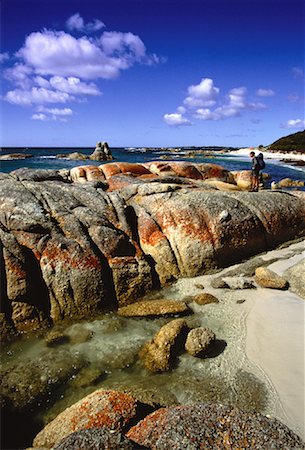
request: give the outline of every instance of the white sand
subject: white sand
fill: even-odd
[[[259,153],[263,153],[265,159],[274,159],[279,160],[283,159],[292,160],[298,160],[305,161],[305,154],[296,153],[290,153],[272,152],[262,151],[258,149],[254,148],[241,148],[241,149],[234,151],[230,151],[231,156],[232,155],[241,156],[249,156],[250,151],[254,151],[257,156]]]
[[[305,373],[304,359],[305,345],[304,319],[305,315],[305,300],[288,291],[283,291],[258,288],[255,294],[251,295],[253,304],[246,319],[247,334],[246,341],[246,351],[248,358],[260,368],[267,376],[277,392],[282,408],[277,412],[277,416],[304,439],[305,435],[305,397],[304,393]],[[299,258],[289,258],[272,264],[270,268],[280,274],[290,266],[294,265]]]

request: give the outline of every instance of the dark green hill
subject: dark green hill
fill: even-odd
[[[301,131],[281,138],[276,141],[273,143],[268,147],[268,151],[279,151],[305,153],[305,131]]]

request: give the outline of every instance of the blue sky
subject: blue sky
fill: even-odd
[[[98,140],[107,141],[110,146],[182,146],[193,145],[248,146],[267,145],[281,137],[304,129],[304,0],[80,0],[1,0],[1,146],[94,146]]]

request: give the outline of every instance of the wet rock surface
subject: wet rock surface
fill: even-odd
[[[74,374],[87,364],[83,357],[71,354],[68,350],[52,350],[50,349],[34,360],[26,360],[19,364],[8,368],[1,369],[0,376],[0,394],[6,409],[16,411],[22,411],[27,408],[37,405],[41,400],[51,397],[55,389],[64,383]]]
[[[204,448],[211,449],[244,448],[259,449],[278,449],[282,448],[293,449],[303,449],[304,445],[299,437],[275,419],[265,417],[259,414],[249,414],[235,408],[212,404],[195,404],[188,406],[180,406],[161,409],[149,415],[145,419],[129,430],[127,437],[141,445],[153,449],[200,449]]]
[[[144,345],[140,351],[139,355],[146,369],[152,372],[158,372],[167,371],[172,367],[173,361],[177,353],[183,348],[188,328],[184,319],[175,319],[164,325],[151,341]]]

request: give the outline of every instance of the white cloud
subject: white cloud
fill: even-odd
[[[256,91],[256,95],[257,95],[261,97],[270,97],[275,95],[275,92],[271,89],[265,89],[261,88]]]
[[[57,103],[66,103],[69,101],[73,101],[74,97],[68,94],[63,92],[54,91],[47,89],[34,87],[30,90],[17,89],[7,92],[4,98],[9,102],[13,104],[27,106],[34,104]]]
[[[40,107],[39,106],[38,111],[55,115],[66,116],[72,115],[73,113],[72,109],[68,108],[50,108]]]
[[[188,87],[188,96],[184,99],[183,103],[186,107],[191,108],[210,107],[215,105],[216,101],[215,100],[219,93],[219,88],[215,87],[212,79],[207,78],[203,78],[198,85],[192,85]]]
[[[214,85],[214,81],[209,78],[202,78],[199,84],[189,86],[187,90],[188,95],[183,101],[183,106],[179,106],[176,113],[172,114],[168,114],[164,116],[164,121],[170,125],[191,124],[190,120],[185,116],[189,115],[196,119],[205,121],[210,120],[214,121],[223,120],[229,118],[241,116],[243,111],[256,110],[260,110],[267,107],[261,102],[249,102],[247,99],[248,94],[246,86],[237,87],[230,90],[224,98],[219,98],[220,89]]]
[[[9,54],[6,52],[2,53],[0,53],[0,63],[2,63],[7,60],[9,59]]]
[[[165,114],[163,118],[166,123],[171,126],[184,126],[191,125],[191,122],[180,114],[181,113],[174,113],[170,114]]]
[[[16,63],[13,67],[9,68],[4,71],[4,77],[17,86],[23,89],[26,89],[30,87],[32,83],[31,78],[32,72],[33,74],[33,69],[30,67],[22,63]]]
[[[50,86],[58,91],[65,92],[69,94],[78,95],[91,95],[96,96],[101,94],[101,92],[98,88],[94,83],[86,83],[82,82],[79,78],[75,77],[70,77],[66,78],[59,76],[52,76],[49,81]]]
[[[305,120],[297,119],[291,119],[286,122],[287,123],[281,124],[281,128],[294,129],[304,129],[305,127]]]
[[[210,109],[206,108],[199,108],[201,109],[197,109],[195,114],[194,115],[195,118],[202,120],[219,120],[220,116],[216,113],[211,111]]]
[[[86,24],[85,23],[83,19],[80,15],[81,14],[77,13],[73,15],[66,21],[66,24],[67,28],[71,31],[76,30],[80,32],[85,32],[90,33],[98,31],[105,27],[105,24],[101,21],[97,19],[96,19],[92,22],[90,22]]]
[[[33,68],[36,74],[67,77],[76,77],[86,79],[97,79],[99,78],[110,79],[116,78],[120,73],[120,71],[128,69],[136,63],[150,64],[159,62],[156,55],[147,55],[144,44],[139,37],[131,33],[105,32],[98,41],[94,41],[84,36],[78,39],[62,31],[59,32],[47,30],[44,31],[31,33],[26,39],[24,46],[18,51],[18,56],[23,59],[26,65]]]
[[[4,71],[4,76],[13,84],[13,88],[4,94],[3,99],[15,105],[27,106],[44,105],[49,103],[60,104],[71,102],[90,96],[97,96],[102,94],[98,86],[90,80],[107,79],[114,79],[120,75],[121,71],[128,69],[137,63],[151,65],[164,61],[155,54],[148,54],[144,44],[140,38],[132,33],[112,32],[104,32],[98,39],[85,36],[77,38],[65,31],[44,30],[37,32],[32,32],[25,39],[24,44],[15,55],[19,62]],[[86,32],[100,31],[105,26],[101,21],[96,20],[87,24],[78,13],[70,17],[67,22],[68,29]],[[41,110],[32,115],[34,120],[51,120],[60,115],[53,112]],[[2,59],[6,59],[6,54],[2,54]]]
[[[39,114],[33,114],[31,117],[31,119],[35,120],[39,120],[44,121],[48,120],[46,115],[42,113],[37,113]]]

